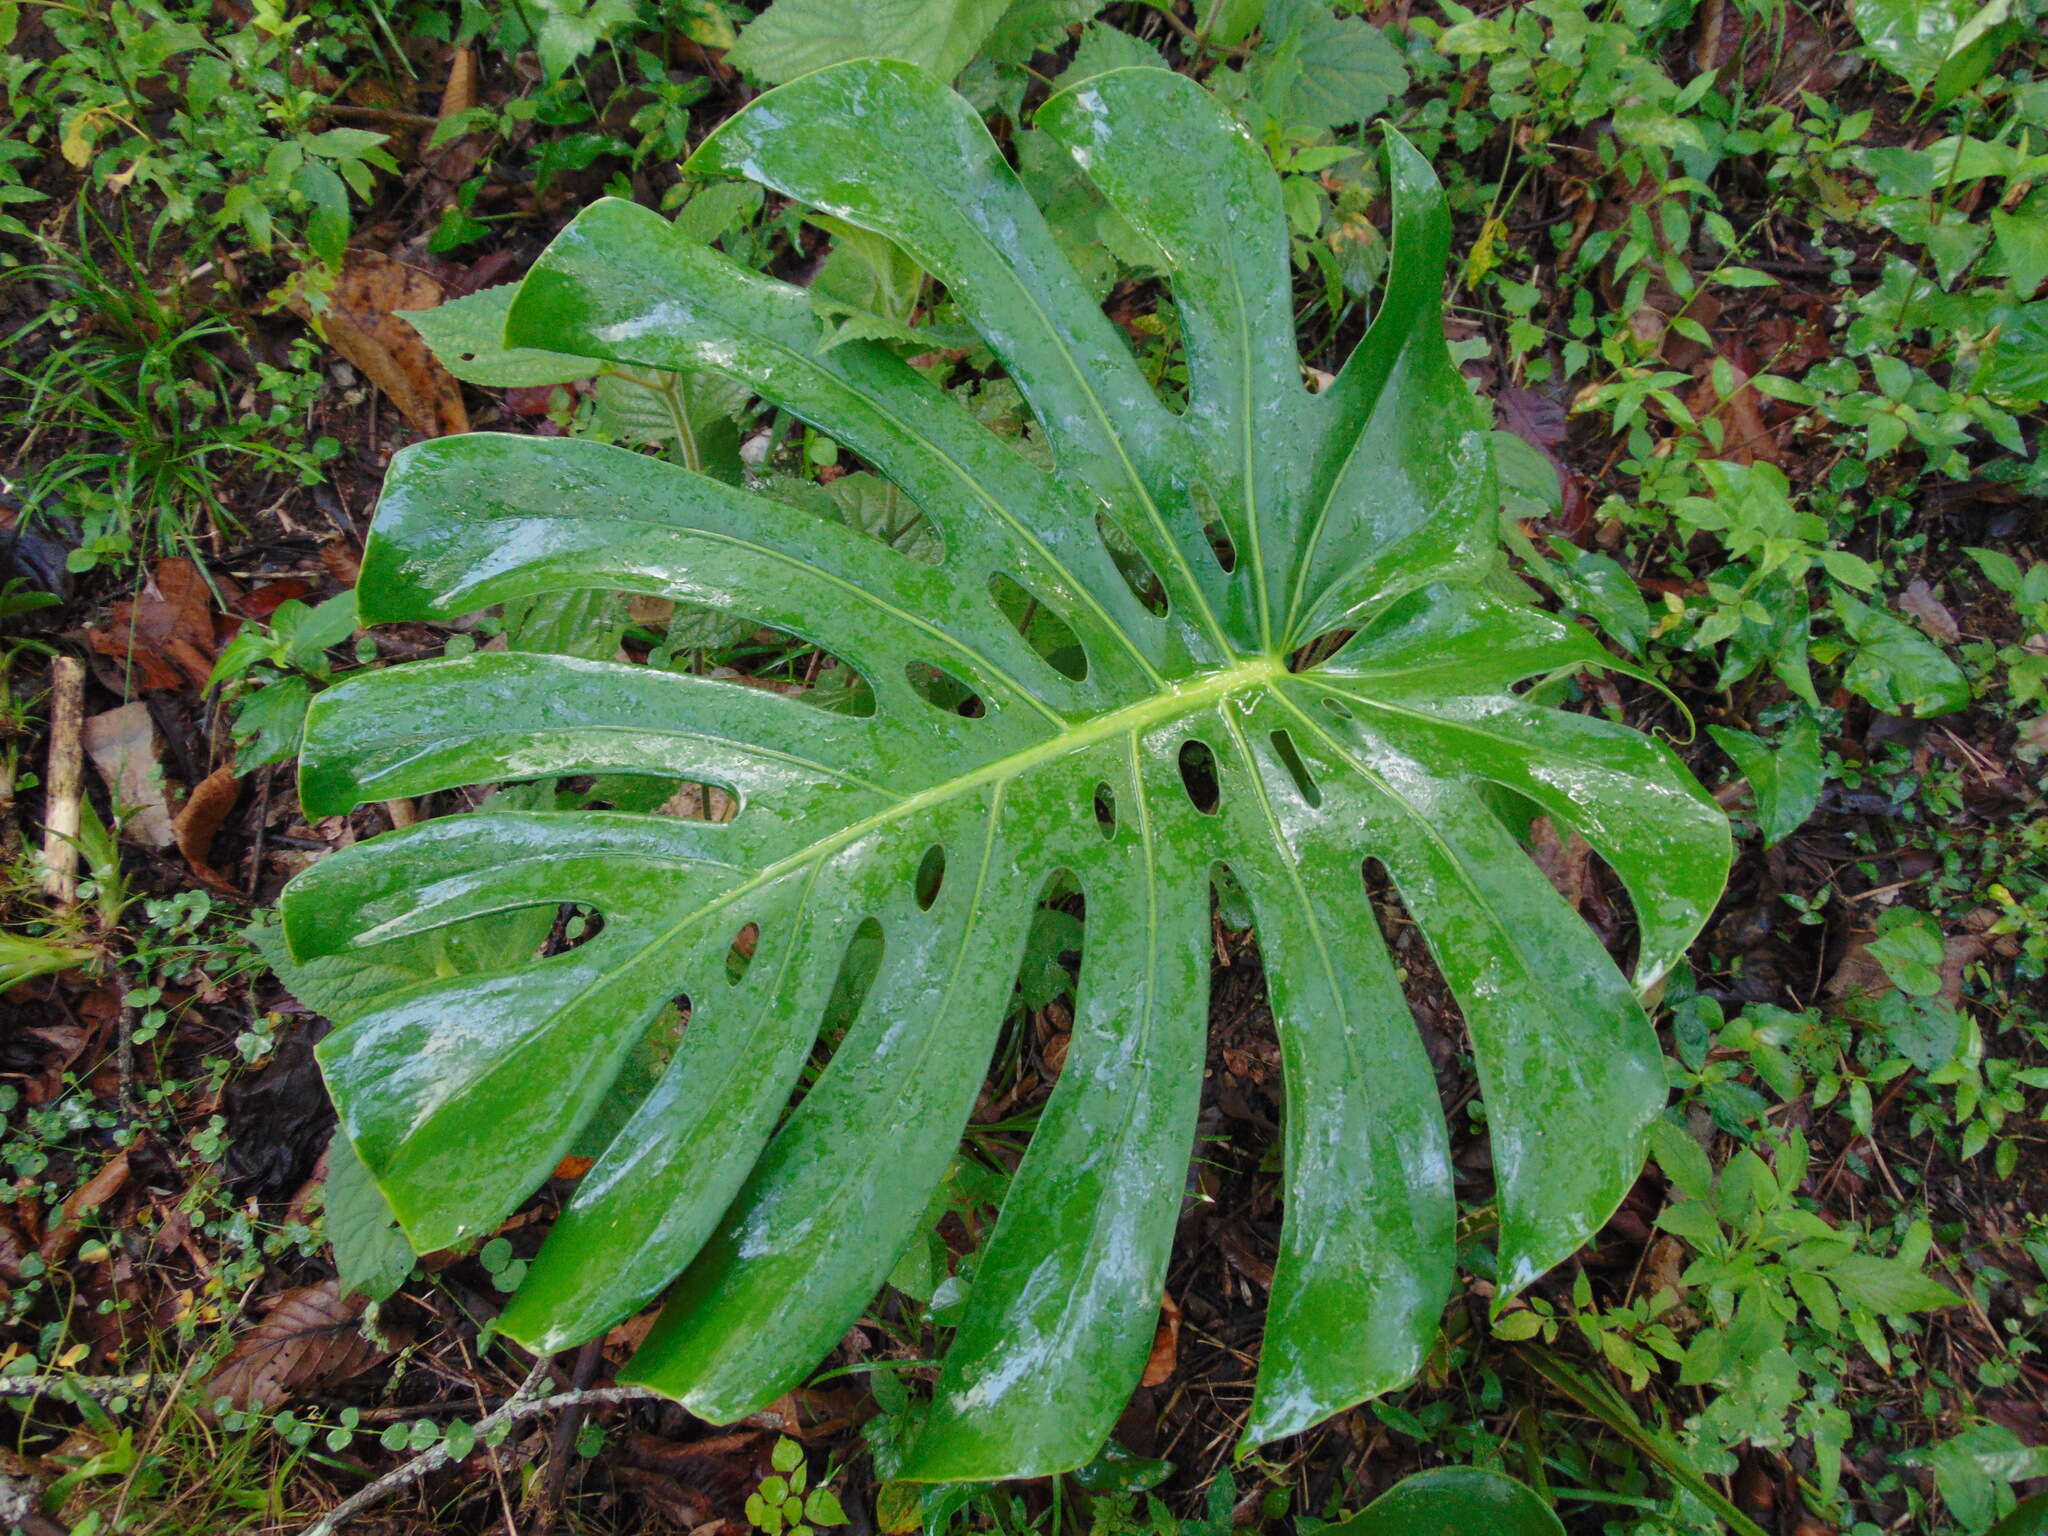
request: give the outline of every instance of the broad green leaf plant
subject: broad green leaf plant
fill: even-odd
[[[1586,1242],[1636,1176],[1666,1078],[1638,993],[1681,954],[1720,892],[1730,853],[1725,820],[1665,746],[1605,719],[1538,705],[1519,685],[1615,663],[1583,627],[1519,601],[1497,564],[1498,496],[1481,421],[1439,325],[1449,215],[1428,166],[1391,136],[1394,260],[1373,324],[1332,384],[1311,394],[1294,343],[1287,236],[1276,178],[1254,142],[1194,81],[1157,68],[1115,70],[1052,97],[1036,114],[1120,214],[1163,252],[1186,341],[1190,406],[1163,407],[970,105],[910,64],[861,59],[766,93],[699,148],[692,172],[743,176],[896,244],[938,280],[1029,400],[1057,466],[1038,468],[880,342],[839,340],[803,291],[744,269],[625,201],[599,201],[554,241],[508,306],[505,342],[640,369],[721,374],[847,446],[916,501],[944,544],[936,563],[686,469],[589,440],[473,434],[412,446],[394,461],[360,578],[364,621],[443,621],[535,595],[604,587],[738,612],[811,640],[866,680],[872,712],[854,715],[726,680],[520,650],[421,661],[345,680],[312,705],[301,788],[311,814],[467,785],[588,773],[715,782],[739,807],[728,821],[602,811],[492,810],[428,821],[327,857],[285,894],[286,938],[301,961],[359,953],[514,909],[595,908],[602,932],[567,951],[415,983],[335,1029],[320,1052],[345,1133],[422,1252],[487,1234],[550,1176],[664,1009],[686,997],[688,1025],[665,1069],[576,1185],[499,1326],[538,1351],[587,1341],[669,1288],[666,1307],[625,1373],[716,1422],[744,1416],[804,1379],[881,1288],[949,1164],[986,1074],[1039,892],[1062,873],[1084,893],[1086,927],[1070,1050],[984,1251],[906,1476],[943,1481],[1043,1474],[1084,1464],[1101,1446],[1147,1359],[1194,1139],[1206,1047],[1211,871],[1224,865],[1248,896],[1285,1063],[1285,1215],[1246,1446],[1302,1429],[1417,1372],[1453,1283],[1453,1178],[1437,1087],[1368,897],[1368,873],[1389,878],[1460,1005],[1483,1093],[1498,1192],[1498,1277],[1510,1293]],[[1516,840],[1532,811],[1587,839],[1630,891],[1640,927],[1634,987]],[[1076,644],[1040,649],[997,603],[1013,585],[1061,620]],[[818,1039],[857,934],[867,984],[843,1036]]]

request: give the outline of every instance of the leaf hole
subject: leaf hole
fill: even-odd
[[[883,964],[886,948],[884,931],[876,918],[863,918],[850,935],[821,1018],[811,1062],[807,1067],[791,1107],[803,1097],[824,1071],[862,1011]]]
[[[1448,1093],[1461,1092],[1469,1074],[1458,1067],[1461,1056],[1469,1056],[1471,1048],[1462,1013],[1438,966],[1426,936],[1405,905],[1390,871],[1378,857],[1367,857],[1361,863],[1362,885],[1441,1088]],[[1469,1116],[1453,1115],[1453,1127],[1472,1131]]]
[[[1087,905],[1081,884],[1070,869],[1052,872],[1041,887],[1026,940],[1011,1005],[986,1081],[983,1106],[975,1116],[979,1122],[1012,1121],[1029,1116],[1052,1092],[1064,1068],[1071,1039],[1079,977],[1087,936]]]
[[[761,931],[757,923],[749,922],[736,933],[726,956],[725,968],[728,984],[736,987],[745,979],[757,951]]]
[[[943,885],[946,871],[946,855],[942,845],[934,844],[925,852],[914,877],[914,896],[920,910],[929,911],[935,903]]]
[[[1004,617],[1035,652],[1052,667],[1074,681],[1082,681],[1088,673],[1087,654],[1069,624],[1039,598],[1008,576],[998,572],[989,577],[989,593]]]
[[[949,672],[929,664],[913,660],[906,664],[905,674],[911,688],[924,701],[943,712],[969,718],[983,718],[987,712],[986,703],[971,687]]]
[[[1303,800],[1312,807],[1321,807],[1323,800],[1321,790],[1300,754],[1290,734],[1284,728],[1272,732],[1270,738],[1275,751],[1283,763]]]
[[[1182,744],[1178,757],[1180,775],[1190,802],[1199,813],[1214,815],[1220,806],[1220,787],[1215,756],[1210,747],[1199,739],[1190,739]]]
[[[544,958],[570,953],[594,940],[603,932],[604,920],[601,912],[592,906],[571,903],[562,905],[558,910],[550,931],[539,952]]]
[[[682,672],[724,669],[809,706],[837,714],[870,718],[875,712],[874,693],[867,679],[847,660],[791,631],[751,618],[732,617],[717,609],[679,604],[645,657],[647,666]]]
[[[1170,608],[1163,582],[1128,537],[1102,511],[1096,514],[1097,531],[1116,568],[1137,601],[1154,617],[1164,617]]]
[[[1206,542],[1219,567],[1227,574],[1234,572],[1238,563],[1238,551],[1213,495],[1205,483],[1198,482],[1190,488],[1190,496],[1201,519]]]
[[[1118,823],[1114,789],[1105,781],[1096,786],[1093,796],[1093,811],[1099,833],[1106,842],[1115,838]]]
[[[1059,870],[1049,877],[1041,892],[1027,937],[1019,975],[1017,1000],[1027,1012],[1037,1012],[1063,1004],[1070,1022],[1086,934],[1086,902],[1078,882],[1070,870]]]
[[[1324,696],[1321,702],[1326,711],[1336,717],[1347,721],[1354,718],[1352,711],[1340,700],[1332,696]]]
[[[1349,627],[1324,632],[1296,648],[1288,658],[1288,671],[1298,674],[1312,669],[1331,659],[1353,638],[1358,631]]]
[[[1205,530],[1211,551],[1221,569],[1226,573],[1234,572],[1237,566],[1238,558],[1236,547],[1224,525],[1219,522],[1207,525]]]
[[[656,814],[683,819],[723,823],[732,821],[739,811],[739,799],[732,791],[713,783],[694,781],[676,781],[673,792],[654,808]],[[622,805],[619,809],[638,809]]]

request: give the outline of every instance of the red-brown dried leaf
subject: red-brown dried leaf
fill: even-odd
[[[196,564],[181,556],[162,560],[136,600],[115,603],[108,628],[87,630],[89,648],[125,667],[132,659],[138,684],[147,690],[204,689],[213,664],[215,639],[211,592]]]
[[[434,278],[381,252],[359,249],[350,251],[347,263],[330,294],[328,309],[316,318],[302,302],[296,305],[335,350],[358,368],[394,404],[418,433],[430,437],[466,432],[470,426],[457,381],[433,356],[420,335],[396,312],[433,307],[443,299],[443,288]]]
[[[304,599],[311,590],[309,583],[296,578],[284,578],[256,588],[237,598],[231,605],[237,615],[246,619],[265,621],[287,600]]]
[[[39,1254],[45,1265],[54,1267],[63,1263],[77,1246],[82,1235],[86,1215],[112,1199],[127,1184],[130,1174],[128,1153],[123,1152],[116,1155],[65,1201],[60,1219],[47,1230],[39,1247]]]
[[[236,887],[209,862],[211,845],[222,824],[237,802],[241,786],[231,767],[223,766],[212,773],[194,789],[172,821],[177,846],[194,873],[207,884],[221,891],[232,893]]]
[[[1151,1351],[1139,1383],[1144,1387],[1156,1387],[1171,1379],[1177,1367],[1178,1347],[1182,1309],[1170,1293],[1162,1293],[1160,1319]]]
[[[325,1390],[385,1359],[390,1351],[365,1335],[359,1326],[364,1308],[362,1299],[344,1300],[338,1293],[338,1282],[331,1280],[286,1291],[276,1299],[262,1321],[240,1339],[232,1353],[205,1383],[208,1400],[226,1395],[238,1408],[258,1403],[273,1409],[297,1398]]]

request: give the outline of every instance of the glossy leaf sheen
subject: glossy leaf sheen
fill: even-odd
[[[346,1131],[421,1250],[490,1231],[542,1181],[598,1109],[650,1018],[685,993],[691,1012],[677,1054],[575,1191],[499,1326],[538,1350],[590,1339],[676,1281],[661,1318],[626,1372],[715,1421],[744,1416],[800,1381],[858,1317],[913,1234],[975,1102],[1045,879],[1065,868],[1086,894],[1086,936],[1071,1049],[978,1269],[910,1475],[948,1480],[1050,1473],[1092,1458],[1145,1364],[1192,1146],[1205,1050],[1210,869],[1223,862],[1250,897],[1284,1057],[1286,1214],[1247,1445],[1300,1429],[1417,1371],[1450,1288],[1454,1203],[1436,1085],[1365,892],[1365,859],[1387,870],[1465,1013],[1494,1138],[1503,1282],[1517,1288],[1586,1241],[1634,1178],[1663,1082],[1656,1041],[1628,983],[1488,807],[1499,785],[1586,837],[1628,886],[1641,920],[1641,981],[1679,956],[1721,889],[1726,823],[1665,747],[1607,721],[1525,703],[1516,683],[1608,660],[1582,628],[1498,596],[1487,436],[1445,350],[1438,310],[1449,223],[1435,178],[1394,138],[1395,258],[1376,322],[1329,389],[1309,395],[1295,353],[1280,191],[1258,148],[1199,86],[1161,69],[1120,69],[1052,97],[1037,115],[1122,217],[1166,254],[1188,348],[1190,409],[1163,407],[969,106],[910,65],[858,60],[770,91],[706,142],[691,170],[740,174],[893,242],[944,285],[1026,394],[1058,466],[1040,470],[881,346],[826,338],[806,293],[741,269],[622,201],[589,208],[535,265],[508,312],[506,343],[641,368],[720,372],[844,443],[915,499],[945,547],[924,564],[846,526],[590,441],[470,435],[413,446],[394,462],[360,584],[365,622],[445,619],[534,593],[601,586],[742,612],[816,641],[871,683],[874,714],[855,718],[726,682],[523,651],[415,663],[347,680],[313,706],[301,786],[310,813],[466,784],[587,772],[714,780],[742,803],[725,825],[610,812],[495,812],[432,821],[335,854],[289,888],[284,915],[295,954],[336,955],[493,913],[573,901],[603,913],[602,934],[565,954],[418,983],[330,1034],[321,1054]],[[823,1072],[785,1116],[856,927],[882,933],[864,1002]],[[1087,662],[1057,670],[1003,617],[999,575],[1058,615]],[[1157,617],[1133,596],[1102,538],[1098,513],[1143,556],[1169,599]],[[910,685],[913,663],[955,676],[984,701],[977,719],[937,707]],[[1178,767],[1190,741],[1214,757],[1217,803],[1198,808]],[[1356,634],[1320,666],[1291,673],[1284,658],[1334,629]],[[743,980],[727,979],[734,933],[759,930]],[[917,875],[937,844],[945,875],[927,909]],[[1220,525],[1237,557],[1227,572],[1203,525]],[[1116,807],[1109,837],[1094,814],[1102,784]]]
[[[1564,1527],[1549,1506],[1528,1487],[1498,1472],[1472,1467],[1441,1467],[1413,1475],[1398,1483],[1356,1516],[1328,1528],[1330,1536],[1494,1536],[1564,1536]]]

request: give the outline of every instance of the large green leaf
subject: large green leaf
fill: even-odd
[[[1450,361],[1438,318],[1449,221],[1436,179],[1401,139],[1390,140],[1395,256],[1378,316],[1331,387],[1311,396],[1296,357],[1279,187],[1258,148],[1197,84],[1161,69],[1120,69],[1054,96],[1037,114],[1117,211],[1165,255],[1187,345],[1191,407],[1164,409],[969,105],[908,64],[859,60],[773,90],[711,137],[690,169],[743,175],[894,243],[946,288],[1031,402],[1057,466],[1041,470],[877,342],[838,343],[803,291],[746,271],[627,202],[596,203],[549,247],[510,307],[505,342],[650,370],[720,372],[830,435],[904,490],[944,542],[938,563],[677,467],[589,441],[470,435],[413,446],[395,460],[362,571],[364,621],[441,620],[539,592],[603,586],[746,613],[830,650],[871,685],[873,713],[850,715],[728,682],[522,650],[412,663],[342,682],[313,705],[300,790],[310,813],[474,783],[595,772],[717,782],[741,803],[731,821],[508,810],[433,820],[330,856],[286,892],[287,937],[300,958],[351,953],[507,910],[581,903],[603,913],[602,933],[565,953],[434,978],[335,1029],[321,1055],[346,1133],[422,1250],[488,1232],[542,1182],[600,1109],[649,1022],[687,995],[689,1023],[667,1068],[576,1188],[500,1326],[539,1350],[593,1337],[676,1282],[628,1373],[716,1421],[746,1415],[802,1379],[860,1315],[915,1232],[976,1101],[1041,889],[1065,870],[1086,898],[1072,1047],[981,1258],[909,1475],[948,1480],[1046,1473],[1093,1457],[1146,1361],[1193,1141],[1205,1050],[1210,871],[1225,864],[1250,899],[1285,1062],[1285,1216],[1248,1443],[1274,1438],[1411,1378],[1452,1284],[1453,1182],[1435,1083],[1366,893],[1368,859],[1389,875],[1463,1010],[1492,1132],[1502,1285],[1514,1290],[1586,1241],[1633,1181],[1665,1083],[1655,1038],[1629,984],[1492,809],[1515,797],[1586,837],[1629,889],[1639,916],[1639,983],[1679,956],[1718,895],[1729,857],[1725,821],[1665,747],[1604,719],[1536,706],[1518,684],[1609,662],[1585,629],[1500,595],[1487,430]],[[1054,666],[1004,615],[1018,588],[1065,625],[1086,666]],[[829,1011],[831,1061],[789,1107]]]
[[[1391,1488],[1360,1513],[1328,1529],[1330,1536],[1503,1536],[1563,1536],[1563,1526],[1549,1506],[1528,1487],[1503,1474],[1475,1467],[1442,1467],[1412,1475]]]
[[[963,68],[1013,7],[1008,0],[777,0],[742,31],[727,59],[754,78],[774,82],[788,81],[802,73],[870,54],[881,54],[913,62],[949,79]]]

